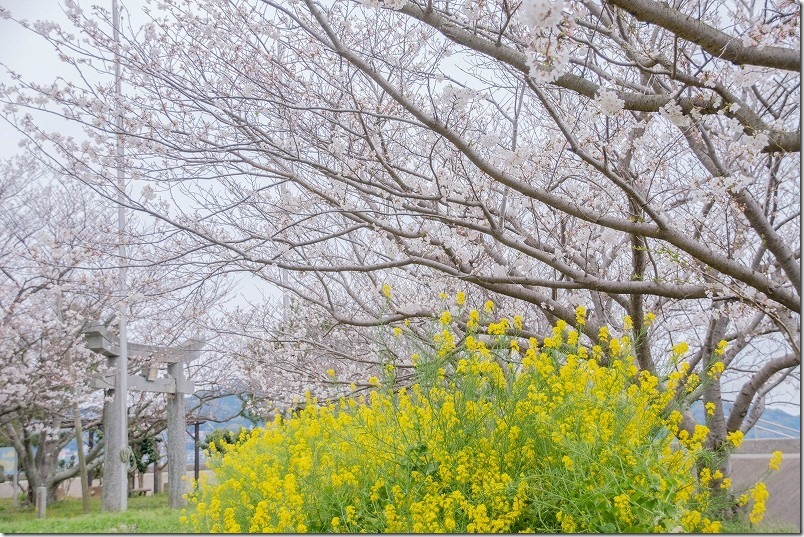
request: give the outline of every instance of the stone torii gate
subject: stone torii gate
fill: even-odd
[[[131,355],[150,357],[150,365],[142,370],[142,374],[128,374],[128,390],[168,393],[167,409],[168,498],[171,509],[184,506],[184,480],[186,465],[185,441],[186,423],[184,399],[185,395],[194,393],[194,384],[185,377],[184,366],[199,357],[204,341],[191,339],[176,347],[167,347],[128,343],[128,350]],[[88,349],[113,359],[120,355],[118,336],[109,333],[106,325],[94,324],[84,332]],[[115,472],[110,475],[104,475],[104,505],[107,498],[107,487],[111,494],[128,486],[127,476]],[[98,389],[114,390],[116,371],[105,376],[92,379],[91,386]],[[104,456],[106,461],[111,457],[121,457],[130,452],[127,445],[110,445],[108,438]],[[160,364],[167,364],[167,377],[158,377]],[[127,428],[128,423],[116,424],[122,428]]]

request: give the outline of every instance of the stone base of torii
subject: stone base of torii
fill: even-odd
[[[148,356],[150,365],[142,374],[128,374],[128,390],[167,393],[167,448],[168,470],[168,498],[170,508],[178,508],[184,505],[185,486],[184,481],[186,462],[185,444],[186,424],[184,396],[194,393],[194,384],[185,377],[184,366],[199,357],[204,342],[197,340],[189,340],[177,347],[165,347],[128,343],[128,353],[133,356]],[[88,348],[107,357],[111,360],[121,355],[117,336],[109,334],[105,325],[91,325],[84,333]],[[103,501],[105,506],[110,503],[114,504],[115,494],[122,494],[122,487],[128,488],[127,471],[104,473]],[[105,464],[111,458],[118,457],[127,464],[130,451],[128,445],[114,446],[106,442],[104,468],[113,467],[125,468],[118,464]],[[116,371],[104,377],[91,380],[91,387],[107,390],[115,390]],[[159,378],[158,373],[162,364],[167,364],[167,377]],[[103,429],[112,430],[108,425],[127,428],[128,424],[105,424]],[[112,414],[104,409],[106,420],[111,419]]]

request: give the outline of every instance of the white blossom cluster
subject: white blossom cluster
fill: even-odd
[[[769,136],[764,132],[759,132],[753,136],[747,135],[743,136],[741,140],[747,152],[753,156],[759,155],[769,142]]]
[[[743,67],[736,71],[733,78],[734,83],[743,88],[749,88],[754,85],[763,80],[763,78],[768,74],[761,69],[749,67]]]
[[[396,10],[400,9],[405,6],[408,0],[384,0],[381,4],[379,0],[360,0],[360,3],[370,8],[377,8],[381,6]]]
[[[562,11],[565,5],[563,0],[524,0],[520,8],[521,16],[525,24],[533,30],[555,26],[561,21],[562,15]]]
[[[680,128],[686,128],[691,125],[691,121],[689,117],[684,114],[680,105],[675,101],[671,100],[659,109],[660,114],[674,125]]]
[[[624,109],[624,100],[619,97],[615,91],[611,90],[601,90],[597,95],[594,101],[603,114],[610,117],[615,116]]]
[[[540,58],[536,51],[529,49],[525,51],[525,60],[526,64],[529,68],[529,75],[535,82],[546,84],[556,81],[561,75],[565,73],[569,65],[570,56],[568,50],[563,47],[555,46],[550,48],[548,57]]]

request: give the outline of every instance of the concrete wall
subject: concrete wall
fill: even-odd
[[[733,484],[735,489],[752,486],[757,480],[765,480],[769,493],[766,516],[766,520],[777,520],[794,526],[801,533],[801,469],[800,462],[801,454],[800,439],[781,439],[777,440],[758,439],[754,440],[745,440],[739,449],[733,454],[731,459]],[[782,451],[783,458],[780,470],[772,472],[767,478],[769,455],[776,450]]]
[[[81,498],[81,488],[80,479],[76,478],[69,480],[65,491],[67,496]],[[10,498],[12,494],[12,482],[9,480],[0,484],[0,498]],[[144,477],[144,488],[151,490],[148,494],[153,494],[153,488],[154,474],[150,470]],[[193,470],[186,471],[185,491],[191,490],[194,479],[194,474]],[[161,485],[163,489],[161,492],[167,492],[164,488],[164,484],[168,482],[168,475],[166,471],[162,471],[160,479]],[[207,478],[212,478],[212,472],[208,470],[201,470],[200,474],[206,474]],[[93,481],[93,485],[101,484],[97,479]],[[139,487],[139,481],[135,478],[135,485]],[[26,486],[25,481],[22,486]]]

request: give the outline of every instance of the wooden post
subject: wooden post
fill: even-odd
[[[184,389],[185,381],[183,361],[179,361],[168,365],[168,374],[176,380],[176,392],[168,395],[167,408],[167,439],[168,477],[168,503],[170,508],[175,509],[185,506],[184,493],[184,477],[186,472],[185,436],[186,432],[186,421],[184,403]]]
[[[161,492],[161,472],[159,467],[160,455],[160,444],[156,443],[155,447],[156,455],[156,459],[153,464],[154,480],[154,494]]]
[[[19,504],[19,493],[18,489],[19,485],[18,480],[18,472],[16,468],[13,475],[12,492],[12,507],[17,508]]]
[[[94,430],[89,429],[88,434],[88,448],[91,453],[94,446],[94,438],[95,434]],[[95,470],[94,468],[88,471],[87,476],[87,482],[89,487],[93,486],[94,482]]]
[[[37,511],[37,518],[42,519],[46,518],[47,487],[41,486],[36,488],[36,493],[35,500]]]
[[[83,513],[87,515],[90,511],[89,496],[89,487],[87,469],[83,441],[83,429],[79,411],[78,404],[74,402],[73,408],[76,436],[79,470],[81,484]]]
[[[199,459],[200,430],[200,422],[196,421],[194,425],[194,487],[197,488],[198,484],[199,476],[200,472]]]

